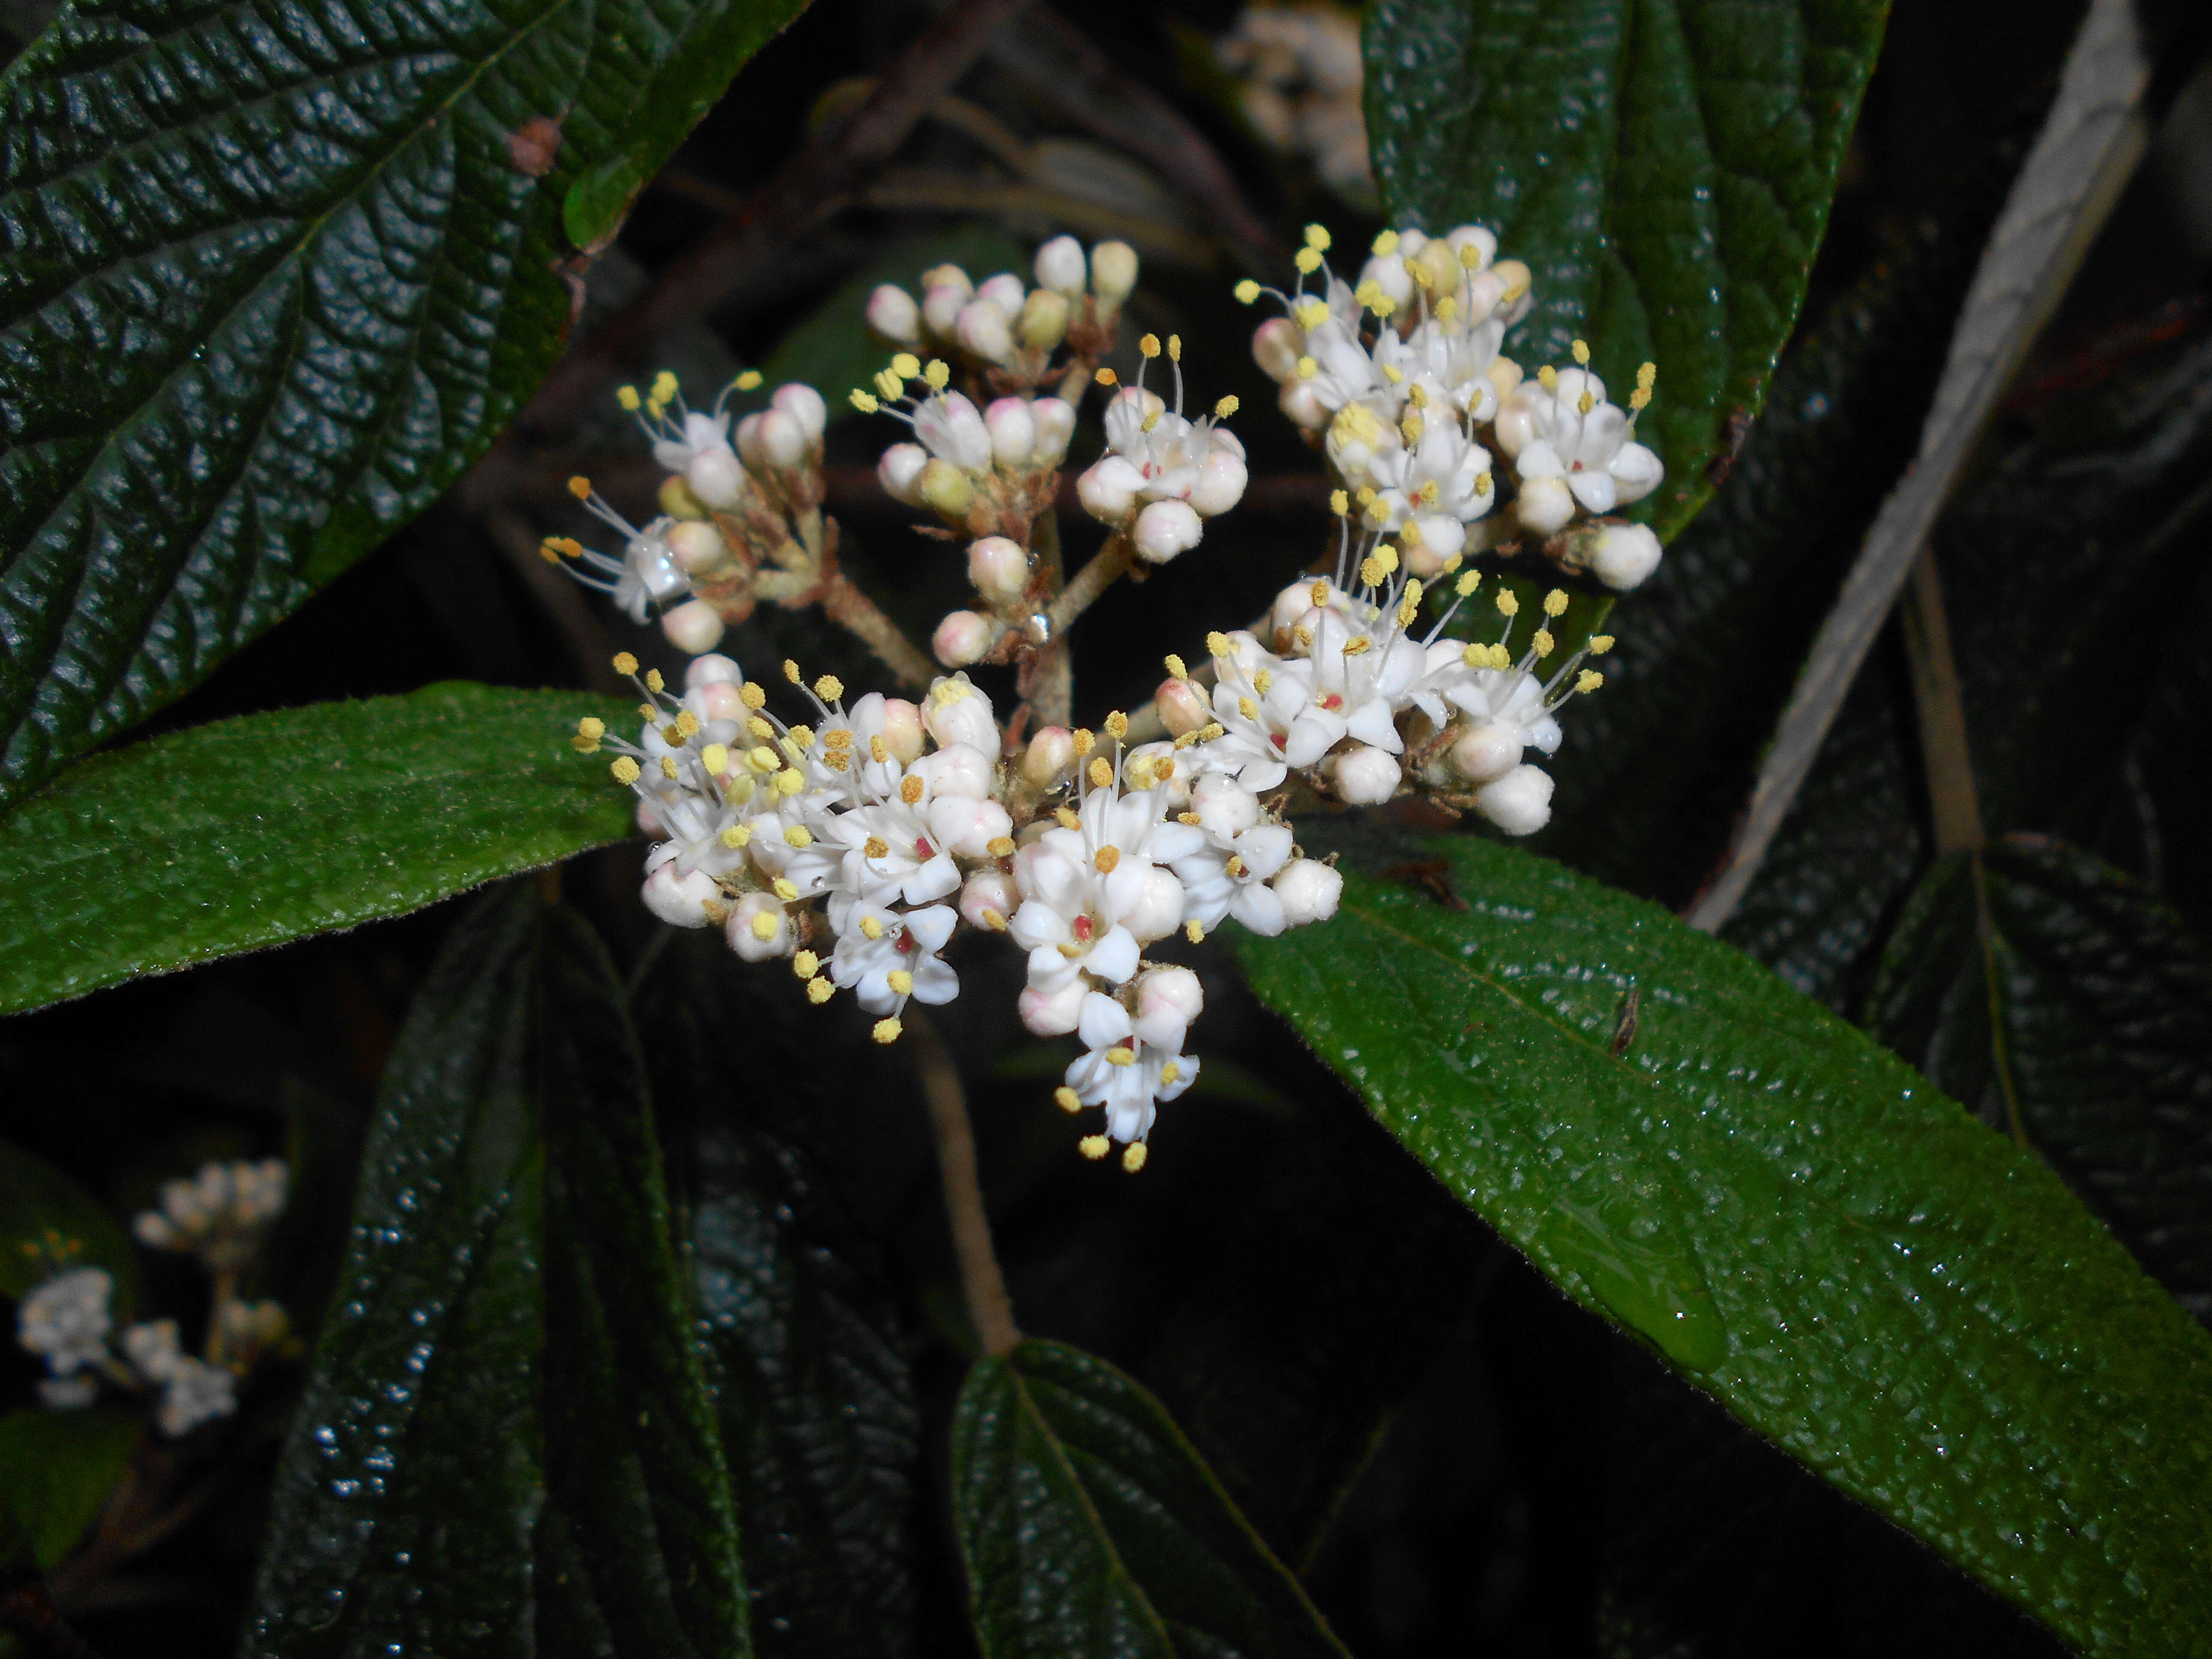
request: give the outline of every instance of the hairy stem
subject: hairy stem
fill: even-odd
[[[903,688],[916,693],[926,691],[936,672],[931,661],[878,605],[840,572],[832,576],[823,590],[820,603],[824,614],[859,638],[895,675]]]
[[[909,1004],[902,1020],[914,1051],[934,1133],[943,1189],[967,1309],[986,1355],[997,1358],[1011,1351],[1022,1339],[994,1249],[979,1179],[975,1150],[963,1086],[953,1057],[932,1024]]]

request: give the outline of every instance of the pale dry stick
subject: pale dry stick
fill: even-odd
[[[1916,563],[1899,611],[1911,665],[1924,774],[1929,793],[1937,856],[1979,850],[1985,838],[1968,741],[1962,696],[1941,586],[1931,550],[1923,550]]]
[[[2057,97],[1991,235],[1954,336],[1916,461],[1882,508],[1814,644],[1761,768],[1742,823],[1714,881],[1686,914],[1692,927],[1718,932],[1740,905],[1805,780],[1854,678],[2005,387],[2148,147],[2148,128],[2143,100],[2151,68],[2130,0],[2094,0],[2067,61]]]
[[[1022,1340],[994,1249],[980,1183],[974,1138],[956,1061],[933,1024],[909,1004],[902,1021],[914,1053],[933,1127],[943,1190],[968,1312],[987,1357],[1007,1354]]]

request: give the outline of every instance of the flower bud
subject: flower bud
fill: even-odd
[[[738,684],[729,682],[718,682],[700,686],[686,694],[684,703],[702,723],[727,722],[733,726],[741,721],[750,712],[744,708]],[[724,659],[709,658],[702,660],[727,660]]]
[[[1538,536],[1549,536],[1564,527],[1574,516],[1576,503],[1565,480],[1556,477],[1524,477],[1514,504],[1516,517],[1525,529]]]
[[[1057,991],[1047,992],[1033,988],[1024,988],[1018,999],[1018,1007],[1022,1024],[1034,1035],[1043,1036],[1066,1036],[1077,1030],[1085,995],[1089,994],[1087,984],[1079,975]]]
[[[1139,262],[1135,251],[1124,242],[1111,240],[1095,245],[1090,258],[1091,291],[1107,306],[1118,306],[1133,291],[1138,279]]]
[[[1157,1045],[1175,1053],[1181,1050],[1188,1027],[1204,1009],[1203,988],[1197,975],[1186,966],[1172,965],[1151,969],[1139,975],[1135,982],[1136,1010],[1133,1024],[1134,1034],[1147,1044]]]
[[[657,918],[676,927],[699,928],[710,925],[703,907],[720,897],[719,886],[713,878],[700,871],[679,875],[672,844],[668,844],[669,857],[650,870],[641,892],[647,908]]]
[[[1265,321],[1255,329],[1252,342],[1252,354],[1256,365],[1271,379],[1281,384],[1294,378],[1297,362],[1305,351],[1304,331],[1288,317],[1276,317]]]
[[[1344,880],[1334,867],[1312,859],[1297,859],[1289,863],[1274,878],[1270,888],[1282,905],[1287,927],[1297,927],[1329,920],[1337,913]]]
[[[1076,758],[1071,731],[1065,727],[1049,725],[1036,731],[1023,754],[1019,769],[1024,782],[1040,792],[1050,789],[1066,779],[1073,770]]]
[[[1011,874],[994,865],[973,872],[963,884],[958,902],[959,913],[972,927],[993,931],[987,913],[996,912],[1002,927],[1021,902]]]
[[[968,556],[968,574],[978,592],[995,603],[1005,604],[1018,600],[1028,588],[1030,573],[1028,554],[1017,544],[1006,537],[986,537],[971,543]]]
[[[990,433],[982,413],[963,394],[953,392],[933,397],[923,404],[915,415],[915,431],[932,453],[977,477],[989,471],[994,454]]]
[[[696,655],[686,666],[684,676],[685,690],[689,691],[715,684],[735,684],[742,683],[742,672],[738,664],[730,657],[719,654]]]
[[[769,469],[788,471],[799,467],[806,459],[811,443],[798,421],[782,409],[773,407],[747,420],[759,422],[754,431],[754,441],[759,454]]]
[[[1036,280],[1041,289],[1055,292],[1072,299],[1081,295],[1085,284],[1085,258],[1081,245],[1073,236],[1063,234],[1042,244],[1036,252],[1033,269]]]
[[[820,439],[826,427],[827,411],[824,401],[816,388],[804,383],[793,382],[781,386],[772,397],[772,405],[790,417],[809,444]]]
[[[736,451],[747,466],[757,472],[768,471],[770,464],[761,447],[760,430],[766,411],[757,411],[742,418],[736,427],[732,440]]]
[[[948,667],[959,668],[975,663],[988,653],[994,641],[991,621],[975,611],[961,610],[945,615],[933,635],[932,649],[938,660]]]
[[[976,297],[996,304],[1009,320],[1018,315],[1024,307],[1028,289],[1021,277],[1013,272],[994,273],[977,287]]]
[[[1619,591],[1629,591],[1641,585],[1658,567],[1663,553],[1657,537],[1648,526],[1633,523],[1602,526],[1583,558],[1589,570],[1608,586]]]
[[[953,339],[959,313],[973,299],[973,289],[961,272],[960,283],[940,283],[926,287],[921,308],[923,322],[929,333],[941,340]]]
[[[706,517],[705,507],[692,490],[684,475],[673,474],[664,479],[657,493],[659,507],[664,514],[679,520],[698,520]]]
[[[994,781],[993,760],[981,750],[964,744],[953,744],[917,759],[908,770],[921,779],[930,798],[960,797],[980,800],[992,794]]]
[[[688,463],[681,477],[690,495],[705,507],[726,509],[736,507],[744,498],[749,482],[738,456],[728,447],[719,445],[696,453]]]
[[[1209,452],[1200,470],[1200,477],[1188,498],[1190,507],[1203,518],[1215,516],[1236,506],[1244,492],[1249,479],[1243,458],[1225,446],[1216,445]]]
[[[925,727],[919,706],[905,699],[888,698],[884,699],[882,732],[893,759],[903,765],[912,765],[920,757],[924,748]]]
[[[1036,429],[1030,400],[1017,396],[995,400],[985,410],[984,419],[989,434],[994,460],[1011,471],[1028,469],[1036,446]]]
[[[1380,805],[1394,797],[1401,779],[1401,769],[1395,757],[1378,748],[1361,744],[1336,757],[1330,769],[1338,796],[1348,805]]]
[[[1555,785],[1549,775],[1532,764],[1522,764],[1475,792],[1476,810],[1510,836],[1526,836],[1543,828],[1551,816],[1550,804]]]
[[[1521,763],[1526,738],[1524,730],[1516,724],[1491,721],[1470,729],[1455,740],[1449,752],[1451,764],[1463,777],[1478,784],[1488,783],[1504,776]]]
[[[883,339],[898,344],[913,344],[920,342],[921,325],[921,308],[905,289],[895,284],[884,283],[874,289],[866,304],[866,315],[868,326]]]
[[[732,950],[743,960],[755,963],[791,955],[795,943],[786,907],[770,893],[750,892],[742,896],[732,908],[726,925],[726,938]]]
[[[1516,458],[1535,437],[1536,409],[1535,399],[1547,397],[1539,386],[1518,387],[1510,395],[1504,396],[1492,425],[1492,435],[1498,449],[1510,459]]]
[[[1066,335],[1070,314],[1069,302],[1063,295],[1048,288],[1033,290],[1024,302],[1015,322],[1015,334],[1021,345],[1030,349],[1048,352],[1058,346]]]
[[[1293,376],[1283,382],[1278,400],[1279,410],[1297,426],[1306,429],[1317,431],[1327,428],[1333,414],[1322,401],[1314,381]]]
[[[1091,517],[1113,526],[1125,520],[1136,505],[1136,495],[1145,483],[1143,473],[1131,462],[1117,453],[1109,453],[1079,476],[1076,487],[1079,502]]]
[[[1168,868],[1154,866],[1146,870],[1136,900],[1121,919],[1139,946],[1148,945],[1173,934],[1182,925],[1187,904],[1187,893],[1180,879]]]
[[[920,475],[917,491],[924,504],[951,520],[963,519],[973,499],[974,484],[967,472],[943,459],[930,459]]]
[[[1260,822],[1261,810],[1258,796],[1228,774],[1207,774],[1191,787],[1192,808],[1209,833],[1224,836],[1234,836],[1255,827]]]
[[[1414,283],[1403,261],[1410,252],[1401,244],[1401,249],[1390,254],[1372,256],[1362,267],[1356,288],[1364,288],[1371,281],[1394,302],[1397,309],[1394,315],[1402,313],[1413,291]]]
[[[710,651],[721,641],[726,627],[717,608],[704,599],[693,599],[666,611],[660,620],[665,636],[678,649],[690,654]]]
[[[1204,531],[1199,515],[1188,502],[1170,500],[1151,502],[1140,512],[1130,537],[1138,556],[1152,564],[1164,564],[1200,543]]]
[[[1033,465],[1039,467],[1057,467],[1063,462],[1078,420],[1074,407],[1056,396],[1048,395],[1033,399],[1030,409],[1036,435],[1031,459]]]
[[[978,297],[963,307],[956,318],[954,334],[962,349],[988,362],[1004,365],[1013,356],[1013,345],[1007,314],[994,301]]]
[[[726,545],[715,526],[705,521],[680,521],[671,526],[665,535],[672,557],[681,569],[694,574],[712,568],[726,562],[730,555]]]
[[[979,860],[988,857],[990,842],[1010,836],[1012,823],[1006,808],[995,801],[961,796],[947,796],[932,802],[927,810],[927,821],[934,843],[961,860]]]
[[[921,477],[932,459],[922,445],[909,442],[893,445],[882,454],[877,467],[878,482],[890,497],[910,507],[920,507],[927,505],[920,489]]]
[[[1157,706],[1165,729],[1177,738],[1200,729],[1212,719],[1212,712],[1202,690],[1185,680],[1170,679],[1162,682],[1156,694]]]

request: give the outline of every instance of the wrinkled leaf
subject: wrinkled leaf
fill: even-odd
[[[404,696],[246,716],[172,734],[92,759],[0,819],[0,885],[19,897],[0,913],[0,1012],[16,1012],[155,972],[418,908],[471,886],[630,834],[630,797],[609,781],[605,760],[576,756],[565,739],[586,713],[627,726],[635,711],[605,698],[445,683]]]
[[[799,9],[800,0],[684,0],[668,6],[547,0],[447,0],[414,8],[380,0],[334,16],[234,0],[93,0],[70,8],[0,81],[0,611],[10,647],[0,668],[0,800],[22,793],[89,746],[168,702],[423,507],[488,446],[560,352],[571,309],[562,208],[572,186],[618,155],[649,176],[738,68]]]
[[[9,1513],[28,1537],[40,1567],[49,1570],[64,1559],[93,1524],[127,1469],[144,1421],[143,1412],[121,1406],[69,1411],[20,1411],[0,1416],[0,1510]]]
[[[2039,1163],[1970,1119],[1903,1065],[1744,958],[1656,909],[1504,846],[1458,836],[1428,843],[1467,908],[1454,910],[1427,892],[1352,872],[1334,925],[1237,945],[1259,992],[1360,1090],[1385,1126],[1569,1292],[1642,1335],[1752,1426],[2094,1653],[2185,1654],[2212,1638],[2212,1612],[2192,1590],[2212,1565],[2212,1449],[2198,1403],[2212,1381],[2212,1340],[2187,1321]]]
[[[0,1294],[19,1299],[43,1279],[79,1267],[104,1268],[111,1276],[110,1315],[118,1326],[131,1318],[137,1295],[137,1257],[120,1224],[106,1206],[67,1172],[7,1141],[0,1139]]]
[[[977,1638],[987,1659],[1082,1656],[1344,1655],[1295,1580],[1267,1550],[1154,1398],[1106,1362],[1061,1345],[1031,1340],[975,1365],[963,1389],[952,1430],[953,1502]]]
[[[1658,393],[1640,428],[1668,465],[1652,515],[1663,537],[1682,526],[1710,492],[1707,463],[1733,447],[1732,427],[1758,414],[1767,378],[1795,320],[1887,9],[1881,0],[1683,0],[1650,5],[1599,0],[1537,7],[1514,0],[1382,0],[1367,9],[1365,106],[1376,174],[1393,221],[1438,230],[1474,221],[1498,232],[1502,251],[1529,264],[1538,307],[1508,342],[1508,351],[1528,365],[1566,362],[1571,338],[1587,337],[1599,370],[1624,391],[1641,361],[1659,364]]]
[[[1942,861],[1924,879],[1887,945],[1868,1014],[1868,1027],[1950,1092],[1999,1125],[2015,1125],[2191,1314],[2212,1323],[2212,954],[2181,920],[2135,883],[2093,856],[2056,842],[2016,836],[1992,844],[1978,860],[1961,854]]]

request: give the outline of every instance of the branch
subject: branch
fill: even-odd
[[[1687,914],[1692,926],[1717,933],[1739,906],[1808,775],[1854,678],[2004,389],[2147,148],[2149,125],[2143,106],[2150,65],[2130,0],[2094,0],[2069,57],[2056,101],[1992,234],[1952,340],[1947,366],[1923,430],[1918,458],[1881,511],[1808,658],[1756,781],[1743,824],[1715,880]]]
[[[1931,804],[1937,855],[1978,850],[1985,840],[1966,730],[1962,695],[1951,642],[1940,579],[1931,552],[1924,550],[1915,564],[1899,613],[1909,654],[1924,772]]]
[[[914,1051],[935,1136],[941,1181],[968,1311],[986,1355],[995,1358],[1009,1352],[1022,1340],[994,1249],[978,1176],[975,1151],[962,1084],[955,1060],[933,1024],[909,1004],[902,1021]]]

